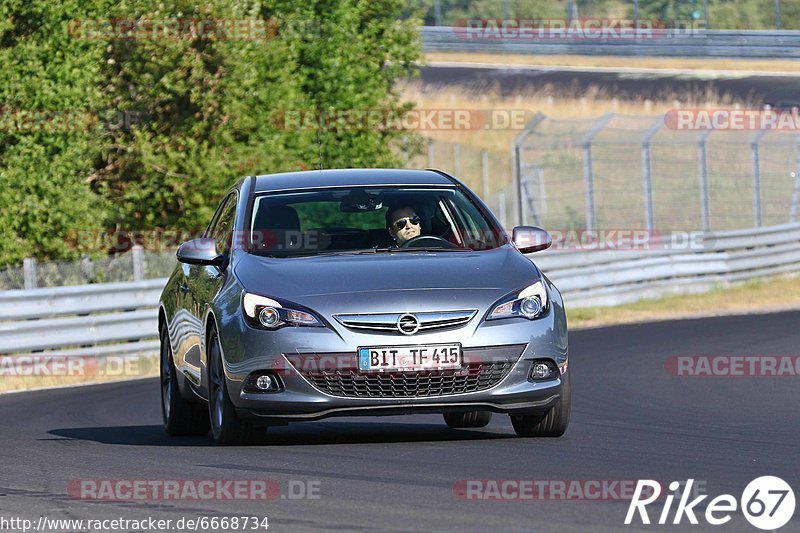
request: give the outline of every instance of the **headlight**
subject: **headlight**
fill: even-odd
[[[267,297],[245,292],[242,301],[243,311],[249,322],[254,326],[269,329],[276,329],[285,325],[315,327],[324,325],[313,314],[296,306]]]
[[[495,305],[486,320],[491,320],[515,317],[523,317],[532,320],[543,316],[547,311],[549,303],[547,291],[542,281],[540,280],[516,294],[509,295]]]

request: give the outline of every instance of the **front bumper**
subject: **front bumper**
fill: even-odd
[[[545,412],[561,397],[563,373],[559,372],[550,380],[536,381],[529,379],[531,364],[536,360],[545,360],[567,372],[567,337],[562,307],[537,320],[515,319],[487,322],[473,320],[473,324],[452,330],[405,336],[355,332],[339,326],[327,328],[285,328],[275,331],[255,330],[243,323],[227,324],[221,335],[228,391],[240,417],[271,424],[338,416],[375,416],[420,413],[462,412],[476,410],[521,414]],[[461,343],[465,363],[508,361],[502,378],[479,390],[418,396],[348,397],[325,390],[301,368],[295,368],[298,356],[305,361],[323,359],[355,357],[358,348],[365,346],[421,345]],[[244,383],[249,374],[260,371],[273,371],[280,377],[283,386],[280,392],[258,393],[244,391]]]

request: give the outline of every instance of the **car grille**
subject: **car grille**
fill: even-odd
[[[496,385],[506,377],[522,353],[525,345],[513,345],[500,347],[464,350],[464,360],[467,361],[461,369],[433,370],[406,372],[376,373],[362,372],[355,367],[324,370],[306,370],[300,372],[313,386],[321,391],[334,396],[360,398],[386,398],[435,397],[486,390]]]
[[[463,326],[475,316],[478,310],[462,310],[458,311],[420,312],[411,314],[401,313],[355,314],[338,314],[333,317],[347,328],[356,330],[397,334],[402,333],[409,334],[446,328]],[[404,331],[407,320],[412,320],[417,323],[418,327]]]

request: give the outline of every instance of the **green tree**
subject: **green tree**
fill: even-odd
[[[94,17],[103,11],[101,4],[90,1],[68,0],[61,2],[7,0],[0,4],[0,181],[0,263],[18,263],[23,257],[35,256],[41,259],[74,258],[79,252],[67,243],[69,235],[100,224],[104,216],[103,200],[92,192],[87,181],[92,172],[94,149],[104,140],[98,117],[104,103],[100,80],[100,69],[103,59],[102,43],[71,39],[67,30],[69,22],[77,11]]]

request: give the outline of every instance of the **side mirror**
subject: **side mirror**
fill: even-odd
[[[183,243],[179,248],[177,252],[177,258],[179,262],[194,265],[215,266],[219,267],[223,265],[225,261],[225,256],[217,252],[215,239],[211,238],[198,238]]]
[[[518,226],[513,228],[512,239],[517,248],[523,253],[531,253],[547,249],[552,245],[552,239],[548,232],[541,228],[533,226]]]

